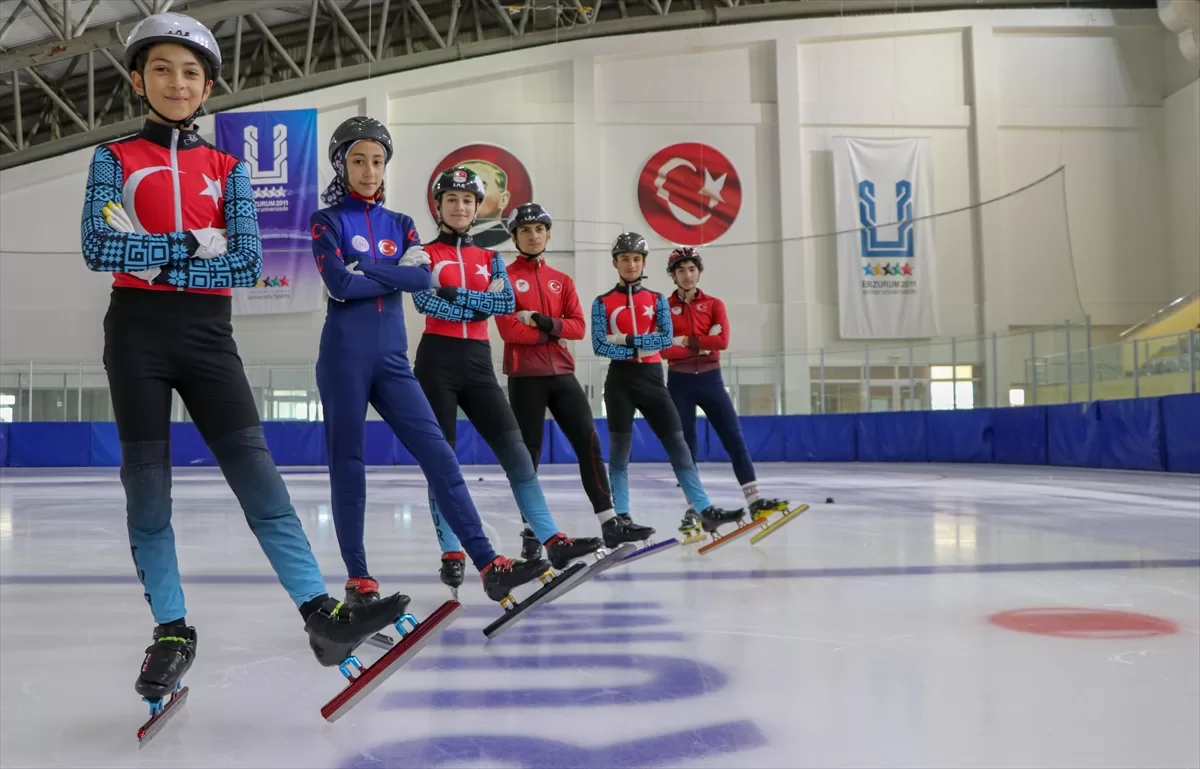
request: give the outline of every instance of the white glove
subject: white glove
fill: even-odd
[[[224,230],[216,228],[205,228],[191,231],[192,235],[197,239],[199,246],[193,257],[203,259],[221,256],[227,254],[227,240]]]
[[[713,351],[706,349],[701,349],[703,350],[699,350],[699,354],[702,355],[711,355]]]
[[[525,310],[521,310],[515,313],[516,318],[522,325],[532,326],[536,325],[531,320],[534,311]]]
[[[722,332],[722,328],[720,324],[716,324],[709,330],[709,335],[716,336],[720,335]]]
[[[672,342],[673,346],[682,347],[687,347],[687,336],[674,336]]]
[[[621,346],[625,346],[626,335],[615,335],[609,334],[606,338],[608,343],[611,344]]]
[[[354,262],[347,264],[346,267],[349,272],[356,275],[365,275],[362,271],[355,269],[359,263],[358,261],[354,261]]]
[[[103,213],[107,224],[113,229],[119,232],[128,233],[135,233],[136,231],[131,220],[121,204],[110,201],[103,207]]]
[[[431,264],[431,260],[426,251],[420,246],[413,246],[408,249],[398,261],[398,266],[411,266],[413,267]]]
[[[487,289],[487,293],[496,293],[503,292],[504,288],[504,283],[501,279],[497,278],[490,283]]]
[[[568,347],[568,343],[566,339],[560,337],[560,338],[557,339],[557,342],[561,347],[566,348]]]

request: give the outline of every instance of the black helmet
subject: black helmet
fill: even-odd
[[[523,224],[543,223],[548,231],[552,226],[552,218],[542,205],[535,203],[527,203],[519,206],[511,212],[506,224],[510,233],[515,233],[516,229]]]
[[[639,234],[634,232],[625,232],[617,236],[612,245],[611,253],[614,259],[621,253],[632,252],[639,253],[646,257],[649,251],[647,242],[645,238]]]
[[[478,203],[482,201],[486,194],[485,182],[473,171],[460,165],[441,172],[433,186],[432,192],[434,199],[440,202],[441,195],[447,191],[456,190],[465,191],[474,193]]]
[[[328,149],[328,157],[332,164],[336,155],[343,147],[361,140],[373,141],[382,145],[385,151],[385,163],[390,161],[393,154],[392,140],[388,129],[379,121],[371,117],[357,116],[348,119],[338,126],[331,138]]]
[[[692,260],[696,265],[698,270],[702,272],[704,268],[700,254],[695,248],[688,246],[682,246],[673,250],[667,261],[667,274],[673,276],[676,266],[685,261]]]

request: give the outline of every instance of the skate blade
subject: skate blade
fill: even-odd
[[[577,562],[560,573],[550,582],[510,609],[505,609],[505,614],[484,628],[483,633],[489,640],[494,638],[520,621],[529,610],[537,606],[551,602],[567,592],[575,583],[586,578],[588,571],[587,563]]]
[[[672,539],[650,545],[637,550],[624,558],[619,565],[624,566],[633,562],[657,553],[666,551],[682,544],[678,538],[672,538]]]
[[[761,518],[761,519],[744,524],[726,535],[720,535],[714,532],[713,541],[699,548],[698,553],[703,554],[712,551],[732,541],[741,537],[757,528],[763,526],[768,523],[769,518]]]
[[[166,722],[180,710],[186,699],[189,690],[186,686],[169,696],[170,700],[159,713],[153,716],[138,730],[137,735],[140,749],[146,744],[162,729]]]
[[[584,578],[576,581],[560,593],[560,598],[583,583],[616,566],[624,563],[628,556],[638,549],[634,543],[622,543],[607,554],[589,564],[587,572]]]
[[[787,524],[809,509],[809,504],[802,504],[789,511],[774,521],[765,526],[750,539],[751,545],[756,544],[761,541]]]
[[[464,607],[458,601],[447,601],[401,638],[387,652],[348,683],[347,687],[321,708],[321,715],[329,722],[335,722],[393,674],[406,664],[440,632],[451,624]]]
[[[702,529],[698,528],[683,537],[682,544],[684,545],[688,545],[703,541],[708,537],[708,533]]]

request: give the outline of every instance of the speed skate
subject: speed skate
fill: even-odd
[[[769,523],[751,537],[750,542],[753,545],[757,544],[790,522],[809,509],[809,504],[802,503],[796,507],[786,511],[777,519]]]
[[[631,553],[620,562],[623,566],[657,553],[664,552],[682,544],[678,538],[672,537],[671,539],[656,543],[651,544]]]
[[[139,748],[143,746],[161,730],[168,720],[174,716],[185,703],[189,690],[180,682],[167,699],[151,700],[143,697],[143,701],[148,703],[150,708],[150,719],[140,727],[137,733]]]
[[[589,567],[585,562],[576,562],[558,574],[548,569],[537,578],[542,582],[542,587],[522,601],[517,602],[511,593],[498,600],[504,611],[503,615],[484,628],[483,633],[489,640],[496,637],[509,628],[516,624],[534,607],[550,602],[560,597],[586,578]]]
[[[698,549],[699,554],[705,554],[723,546],[767,524],[769,518],[764,516],[743,524],[726,534],[720,535],[716,526],[704,525],[704,531],[712,535],[712,541]]]
[[[404,614],[394,622],[394,626],[400,637],[376,662],[365,668],[354,654],[350,654],[338,667],[349,683],[342,691],[321,708],[321,714],[328,722],[335,722],[417,654],[434,636],[452,623],[464,607],[456,599],[444,603],[423,621],[419,623],[412,614]],[[376,633],[368,642],[372,645],[381,645],[386,637]]]

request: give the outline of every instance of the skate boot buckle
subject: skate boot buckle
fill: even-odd
[[[395,621],[394,626],[402,638],[407,635],[409,631],[416,630],[418,623],[416,619],[412,614],[406,613],[400,617]],[[406,630],[404,626],[405,621],[409,622],[410,627]]]
[[[356,656],[352,655],[339,664],[339,669],[343,676],[353,683],[355,676],[350,672],[350,667],[354,666],[358,671],[360,675],[363,671],[363,667],[359,659]]]

